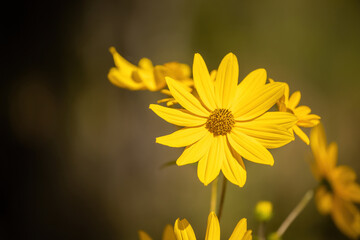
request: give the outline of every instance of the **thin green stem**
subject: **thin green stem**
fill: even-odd
[[[213,181],[211,191],[210,210],[210,212],[216,212],[217,196],[218,180],[218,178],[217,178]]]
[[[298,204],[292,211],[284,221],[276,232],[278,237],[281,237],[285,232],[290,225],[303,210],[307,205],[312,198],[314,194],[314,190],[310,190],[306,192],[306,193],[299,203]]]
[[[223,178],[222,189],[221,193],[220,202],[218,213],[217,215],[219,220],[219,222],[222,214],[222,213],[224,202],[226,190],[227,184],[227,180],[224,176]]]

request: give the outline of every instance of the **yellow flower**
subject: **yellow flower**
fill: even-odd
[[[320,117],[315,114],[311,114],[311,109],[307,106],[302,105],[298,106],[301,98],[301,94],[299,90],[295,92],[289,97],[289,87],[287,83],[286,85],[284,95],[278,103],[279,111],[286,112],[290,112],[294,114],[298,119],[297,123],[291,128],[295,133],[297,135],[309,146],[309,139],[307,135],[299,127],[304,127],[308,128],[313,127],[319,124]],[[271,78],[269,82],[274,82]]]
[[[185,219],[181,220],[177,219],[175,223],[174,229],[177,240],[196,240],[195,234],[189,222]],[[207,228],[206,233],[205,240],[220,240],[220,230],[219,221],[215,213],[211,212],[208,217]],[[252,231],[247,229],[247,220],[243,217],[238,223],[229,239],[230,240],[252,240]]]
[[[162,240],[176,240],[174,230],[172,226],[170,225],[166,225],[162,236]],[[139,232],[139,239],[142,240],[152,240],[152,239],[148,234],[141,230]]]
[[[153,66],[153,65],[150,59],[144,58],[141,59],[138,66],[133,65],[125,59],[118,53],[114,47],[112,47],[109,49],[113,56],[116,67],[111,68],[108,74],[109,81],[118,87],[125,88],[131,90],[143,90],[158,91],[166,86],[165,76],[169,76],[177,80],[182,82],[186,85],[192,85],[192,80],[190,77],[190,69],[188,65],[175,62],[171,62],[161,65]]]
[[[346,235],[351,238],[355,239],[360,236],[360,212],[354,203],[360,203],[360,185],[355,182],[356,178],[355,172],[349,166],[336,166],[337,162],[337,155],[338,151],[337,144],[333,142],[327,145],[325,133],[321,124],[320,124],[312,129],[310,137],[310,144],[315,160],[312,165],[312,170],[315,177],[320,182],[315,194],[315,199],[317,207],[320,213],[325,214],[331,214],[333,220],[338,228]]]
[[[294,139],[293,134],[287,130],[292,127],[297,120],[293,114],[282,112],[267,112],[284,93],[285,83],[274,83],[266,84],[266,72],[263,68],[251,72],[238,86],[238,63],[235,54],[229,53],[222,61],[216,74],[215,81],[212,80],[205,63],[200,54],[195,54],[193,68],[194,85],[199,97],[195,97],[176,81],[170,78],[166,78],[169,89],[172,95],[184,109],[167,108],[159,105],[151,104],[150,108],[159,116],[170,123],[185,127],[171,134],[157,138],[155,142],[172,147],[187,147],[175,163],[180,166],[198,162],[198,177],[206,186],[217,177],[221,170],[226,178],[231,182],[242,187],[246,180],[246,172],[242,157],[254,162],[262,164],[273,165],[274,160],[267,148],[275,148],[285,145]]]

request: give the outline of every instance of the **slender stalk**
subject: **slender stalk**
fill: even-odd
[[[261,221],[259,225],[258,234],[258,239],[261,240],[265,240],[265,225],[264,221]]]
[[[281,237],[285,232],[290,225],[303,210],[312,198],[314,194],[313,190],[309,190],[304,196],[298,204],[292,211],[284,221],[279,228],[276,233],[277,233],[278,237]]]
[[[217,196],[218,180],[218,178],[217,178],[213,181],[211,191],[210,210],[210,212],[216,212]]]
[[[224,202],[226,190],[227,182],[227,180],[224,176],[223,178],[222,189],[221,193],[220,202],[218,213],[217,215],[219,220],[219,222],[222,214],[222,213]]]

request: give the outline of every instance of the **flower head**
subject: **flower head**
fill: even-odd
[[[174,230],[172,226],[170,225],[166,225],[163,232],[162,239],[163,240],[176,240]],[[145,232],[141,230],[137,233],[139,233],[139,239],[142,240],[152,240],[152,238]]]
[[[159,116],[170,123],[185,127],[171,134],[157,138],[155,142],[172,147],[186,147],[183,153],[176,161],[179,166],[198,162],[198,177],[206,186],[217,177],[221,170],[226,178],[231,182],[242,187],[246,180],[246,172],[242,157],[254,162],[262,164],[273,165],[274,160],[267,148],[275,148],[283,146],[294,139],[293,134],[288,131],[297,121],[296,117],[292,114],[284,112],[266,112],[284,95],[285,83],[274,83],[266,84],[266,72],[263,68],[252,72],[238,85],[238,63],[235,54],[229,53],[222,61],[216,73],[215,82],[211,78],[203,58],[199,54],[195,54],[193,68],[194,86],[199,96],[195,96],[184,88],[179,82],[169,77],[166,80],[171,94],[184,109],[167,108],[159,105],[151,104],[150,108]]]
[[[299,127],[303,127],[310,128],[316,126],[320,121],[320,116],[315,114],[311,114],[311,109],[307,106],[302,105],[298,106],[301,98],[301,94],[299,90],[295,92],[289,97],[289,87],[287,83],[286,85],[284,95],[278,103],[279,111],[286,112],[290,112],[294,114],[298,119],[296,123],[292,128],[296,135],[298,135],[308,146],[310,141],[308,137]],[[270,82],[274,82],[274,81],[270,79]]]
[[[174,229],[177,240],[196,240],[195,234],[189,222],[185,219],[181,220],[177,219],[175,223]],[[219,221],[215,213],[211,212],[208,217],[207,228],[206,233],[205,240],[220,240],[220,228]],[[238,223],[229,239],[230,240],[252,240],[252,231],[247,229],[247,220],[243,217]]]
[[[192,80],[190,77],[190,69],[188,65],[175,62],[171,62],[161,65],[153,66],[151,60],[146,58],[142,58],[139,62],[138,66],[133,65],[125,59],[118,53],[114,47],[112,47],[109,49],[113,56],[116,67],[111,68],[108,74],[109,80],[115,85],[119,87],[124,88],[131,90],[143,90],[158,91],[166,86],[165,77],[169,76],[176,80],[180,81],[184,84],[188,86],[192,86]]]
[[[338,149],[337,144],[333,142],[327,145],[325,133],[321,124],[320,124],[312,129],[310,139],[310,144],[313,154],[315,160],[312,165],[313,175],[320,182],[315,194],[315,199],[317,207],[320,213],[325,214],[331,214],[333,220],[339,229],[350,238],[358,238],[360,235],[360,211],[353,203],[360,203],[360,185],[355,182],[356,178],[355,172],[349,166],[336,166]]]

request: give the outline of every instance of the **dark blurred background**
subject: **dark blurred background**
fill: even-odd
[[[188,218],[200,239],[204,236],[209,205],[210,187],[203,187],[196,175],[196,168],[192,166],[160,168],[163,163],[176,159],[182,151],[155,144],[155,137],[172,132],[176,129],[159,118],[148,109],[148,105],[163,96],[159,93],[132,92],[112,86],[107,79],[107,72],[114,64],[108,48],[114,45],[122,55],[135,64],[142,57],[151,58],[156,65],[175,60],[192,65],[193,54],[200,51],[211,70],[216,68],[223,57],[230,51],[237,55],[240,67],[240,79],[256,68],[265,67],[272,78],[289,83],[291,93],[299,89],[302,94],[301,104],[309,105],[315,113],[322,117],[329,141],[337,141],[339,145],[339,163],[351,165],[359,175],[360,169],[359,128],[360,78],[360,0],[305,0],[289,1],[281,0],[249,1],[227,0],[223,1],[135,0],[92,0],[88,1],[11,1],[2,9],[6,14],[2,14],[3,33],[1,105],[1,163],[0,174],[1,200],[0,239],[137,239],[137,230],[144,229],[155,239],[160,239],[165,223],[173,224],[177,217]],[[316,186],[306,161],[312,158],[308,147],[297,138],[294,143],[273,151],[276,165],[269,167],[246,162],[249,178],[243,190],[229,184],[221,227],[223,239],[228,239],[239,218],[248,217],[248,228],[257,230],[253,215],[253,208],[258,200],[270,200],[274,202],[275,215],[268,227],[269,231],[275,230],[308,189]],[[283,239],[346,239],[335,227],[330,218],[319,215],[312,201],[285,234]]]

